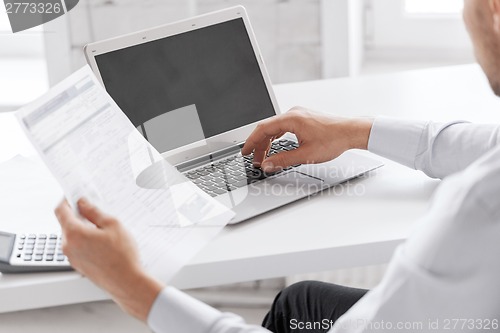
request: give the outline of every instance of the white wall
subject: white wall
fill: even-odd
[[[85,63],[82,52],[83,46],[88,43],[155,26],[168,23],[191,16],[240,4],[246,7],[273,83],[317,79],[321,78],[320,0],[191,0],[187,1],[179,0],[81,0],[78,6],[68,14],[69,44],[64,46],[71,50],[71,69],[65,69],[67,74]],[[49,60],[57,66],[59,53],[49,54]],[[52,74],[52,84],[62,78],[61,73]]]
[[[469,40],[461,19],[458,15],[446,17],[406,17],[403,13],[404,0],[165,0],[81,0],[78,6],[66,16],[48,25],[53,31],[46,35],[51,45],[48,51],[51,83],[55,83],[85,63],[81,50],[86,43],[112,37],[185,18],[190,16],[239,4],[246,5],[273,83],[277,83],[346,76],[353,76],[366,73],[366,60],[377,63],[385,63],[384,67],[378,66],[377,72],[400,70],[408,68],[471,62],[474,58]],[[58,25],[59,32],[54,33],[53,25]]]
[[[321,5],[322,32],[323,77],[327,78],[353,76],[359,74],[364,58],[364,4],[363,0],[322,0]]]

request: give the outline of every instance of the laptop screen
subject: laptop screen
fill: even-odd
[[[131,121],[157,150],[163,152],[214,136],[275,115],[275,111],[261,72],[242,18],[240,18],[142,44],[102,54],[95,57],[105,88]]]

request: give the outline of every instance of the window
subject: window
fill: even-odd
[[[12,33],[9,20],[4,6],[0,4],[0,92],[0,111],[9,111],[23,105],[41,95],[48,88],[47,71],[44,55],[43,31],[42,27],[37,27],[21,32],[14,34]]]
[[[35,27],[19,33],[13,34],[11,30],[10,23],[4,7],[0,4],[0,57],[7,58],[43,58],[43,31],[42,26]]]
[[[10,31],[10,24],[6,13],[0,5],[0,31],[3,35],[4,32]]]
[[[428,15],[439,14],[459,14],[463,9],[464,4],[462,0],[405,0],[405,12],[408,14],[424,14]]]
[[[367,34],[370,38],[367,43],[369,48],[376,49],[404,50],[409,53],[433,51],[443,51],[442,57],[465,57],[470,59],[472,54],[469,38],[462,20],[460,13],[463,7],[463,0],[406,0],[402,1],[390,0],[365,0],[370,10],[372,24],[368,26]]]

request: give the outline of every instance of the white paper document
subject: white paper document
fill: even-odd
[[[146,269],[165,281],[169,280],[180,268],[226,225],[234,213],[202,191],[163,159],[159,153],[146,141],[99,83],[87,65],[56,86],[45,96],[18,111],[16,115],[27,135],[61,186],[67,198],[73,206],[79,198],[86,197],[109,214],[118,218],[135,238],[139,247],[142,261]]]

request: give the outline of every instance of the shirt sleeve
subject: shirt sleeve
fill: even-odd
[[[227,313],[223,313],[207,305],[172,287],[166,287],[158,296],[151,309],[147,320],[149,327],[156,333],[168,333],[172,332],[179,333],[269,333],[269,331],[259,326],[246,324],[242,318],[234,314]]]
[[[368,150],[383,157],[393,160],[414,169],[421,170],[429,176],[435,178],[442,178],[465,169],[480,157],[500,143],[500,126],[489,124],[472,124],[462,121],[457,121],[446,123],[439,123],[401,120],[383,117],[377,117],[373,124],[368,145]]]

